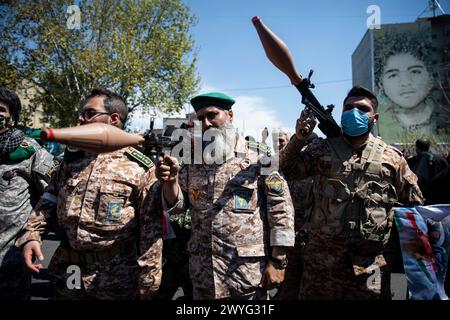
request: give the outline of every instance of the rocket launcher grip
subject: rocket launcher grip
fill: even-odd
[[[50,128],[42,130],[41,135],[42,142],[53,141],[65,144],[94,153],[104,153],[114,151],[125,147],[142,145],[144,142],[144,138],[140,135],[128,133],[114,126],[103,123],[93,123],[79,126],[56,129],[50,129]]]
[[[298,74],[295,68],[291,54],[286,44],[279,38],[268,28],[264,25],[259,17],[257,16],[252,18],[252,22],[257,32],[262,44],[267,57],[277,68],[287,75],[291,82],[297,89],[303,97],[302,101],[311,112],[317,119],[319,123],[318,128],[328,137],[336,137],[341,135],[341,129],[332,116],[332,107],[330,106],[326,109],[321,105],[310,89],[312,86],[308,78],[304,79]]]

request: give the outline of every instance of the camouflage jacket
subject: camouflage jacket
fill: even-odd
[[[31,156],[25,159],[5,162],[0,163],[0,189],[1,193],[0,200],[0,265],[6,263],[3,259],[7,252],[14,248],[14,242],[16,237],[23,228],[32,210],[32,208],[42,194],[50,178],[49,174],[54,164],[52,156],[35,141],[31,138],[25,137],[20,147],[31,150]],[[21,264],[21,256],[17,258]]]
[[[139,255],[136,260],[141,268],[140,283],[141,287],[158,287],[160,283],[162,256],[162,213],[156,209],[159,202],[154,195],[158,185],[151,160],[132,148],[126,148],[113,152],[96,155],[87,153],[81,157],[68,161],[64,160],[54,173],[47,189],[34,209],[26,226],[24,234],[18,239],[16,245],[20,246],[31,240],[41,241],[43,235],[55,222],[63,232],[72,250],[83,251],[100,251],[114,247],[120,243],[139,242]]]
[[[380,139],[370,135],[369,140],[362,147],[354,149],[342,137],[327,139],[317,139],[306,146],[294,137],[290,142],[280,153],[280,167],[288,179],[303,179],[307,177],[314,177],[313,190],[314,201],[309,213],[309,228],[329,236],[342,236],[357,242],[367,240],[374,243],[379,242],[385,244],[389,237],[392,224],[392,208],[396,205],[411,205],[423,203],[422,195],[417,184],[417,178],[409,168],[401,152],[385,143]]]
[[[312,200],[311,191],[312,191],[313,179],[309,177],[301,180],[297,179],[287,179],[287,181],[293,204],[295,212],[295,228],[296,234],[305,225],[307,218],[306,212],[311,204]]]
[[[195,299],[240,298],[254,292],[259,284],[271,246],[294,246],[294,213],[288,188],[284,179],[276,172],[266,176],[260,175],[260,167],[256,153],[249,152],[240,138],[235,147],[235,157],[221,165],[185,165],[179,174],[180,190],[177,204],[168,210],[172,214],[181,213],[190,208],[192,215],[192,233],[188,246],[190,257],[190,270],[193,283]],[[248,167],[242,165],[245,158],[250,159],[252,165]]]

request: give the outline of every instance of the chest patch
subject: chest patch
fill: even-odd
[[[248,210],[250,207],[251,193],[247,191],[241,190],[239,190],[234,192],[234,209],[237,210]]]
[[[108,202],[107,209],[107,213],[106,220],[111,221],[119,221],[121,217],[122,211],[122,209],[124,202],[123,200],[112,200]]]

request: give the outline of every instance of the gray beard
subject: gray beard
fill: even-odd
[[[210,128],[204,132],[204,139],[211,140],[213,141],[203,141],[203,158],[204,164],[221,164],[234,157],[234,149],[236,142],[236,136],[235,129],[231,123],[228,123],[223,126],[218,128]],[[212,140],[211,137],[215,137]]]

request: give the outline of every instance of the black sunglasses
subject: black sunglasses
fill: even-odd
[[[89,120],[98,115],[111,115],[111,113],[105,112],[100,112],[93,109],[84,109],[79,111],[78,116],[83,118],[85,120]]]

